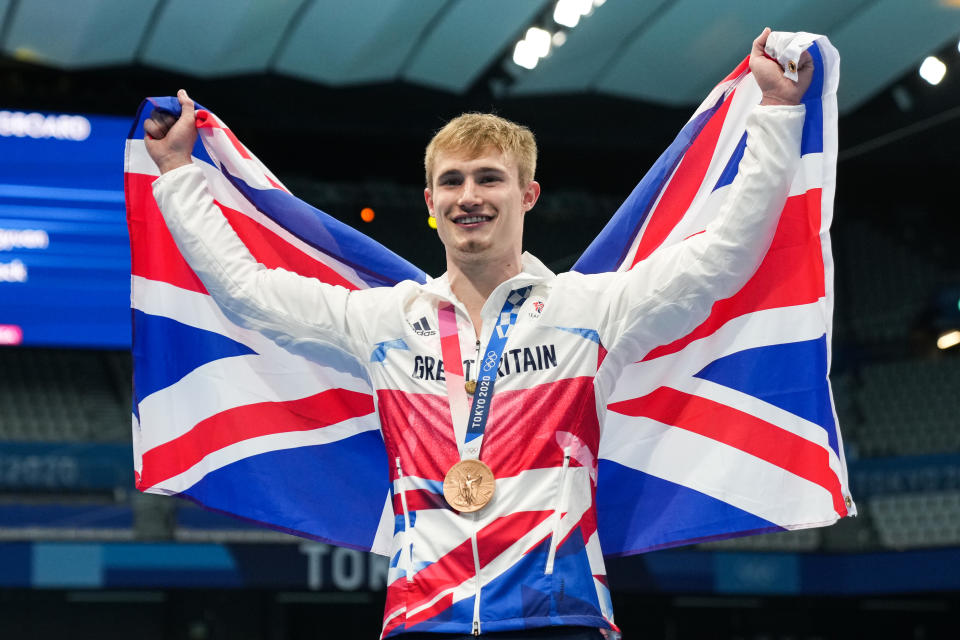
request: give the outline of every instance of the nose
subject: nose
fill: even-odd
[[[471,208],[481,203],[478,187],[474,180],[468,178],[464,181],[458,200],[458,205],[462,208]]]

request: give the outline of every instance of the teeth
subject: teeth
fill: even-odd
[[[456,222],[459,224],[471,224],[486,221],[487,218],[482,216],[471,216],[457,219]]]

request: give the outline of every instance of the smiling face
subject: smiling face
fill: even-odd
[[[453,260],[461,264],[477,264],[505,259],[518,259],[522,251],[523,218],[526,212],[535,204],[540,192],[539,184],[532,180],[521,185],[517,162],[512,156],[488,146],[478,154],[463,150],[440,151],[435,155],[431,185],[424,192],[428,210],[436,218],[438,234],[446,249],[448,261]]]

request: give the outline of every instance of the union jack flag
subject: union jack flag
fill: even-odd
[[[856,511],[849,495],[843,450],[828,382],[833,291],[829,231],[835,182],[838,54],[824,37],[809,47],[816,67],[807,96],[801,162],[770,251],[757,272],[736,296],[716,303],[709,318],[686,337],[659,347],[625,369],[608,403],[601,439],[597,494],[600,542],[606,555],[621,555],[711,539],[829,524]],[[143,103],[126,145],[126,190],[133,262],[131,303],[134,321],[134,452],[137,488],[147,492],[178,495],[213,509],[298,535],[353,548],[389,553],[394,526],[388,467],[369,379],[353,356],[331,345],[319,345],[309,359],[289,353],[256,332],[239,327],[216,305],[178,251],[155,204],[150,185],[159,173],[143,146],[143,124],[152,106],[180,113],[176,98],[152,98]],[[197,104],[198,141],[193,154],[219,207],[258,261],[352,289],[390,285],[405,279],[425,281],[425,274],[375,242],[292,196],[215,115]],[[714,89],[574,268],[586,273],[628,269],[658,249],[700,232],[719,208],[744,151],[746,115],[761,98],[746,59]]]

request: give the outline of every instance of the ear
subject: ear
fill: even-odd
[[[531,180],[525,189],[522,195],[522,203],[523,211],[526,212],[533,208],[539,197],[541,190],[539,183],[535,181]]]
[[[428,188],[424,188],[424,195],[425,201],[428,211],[432,217],[434,215],[434,207],[431,190]]]

